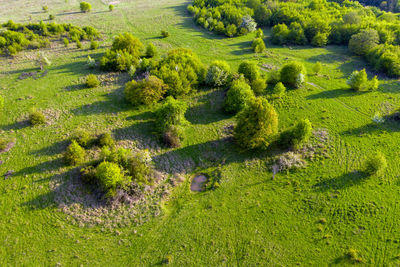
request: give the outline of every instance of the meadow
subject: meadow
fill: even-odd
[[[2,176],[11,170],[13,175],[0,180],[0,266],[152,266],[168,263],[174,266],[294,266],[350,265],[355,263],[348,257],[348,250],[357,250],[362,265],[395,266],[400,265],[399,164],[400,126],[392,122],[376,123],[372,119],[377,113],[384,115],[400,105],[400,81],[380,76],[380,88],[374,92],[354,92],[349,89],[346,80],[353,70],[365,68],[370,75],[374,73],[362,59],[350,53],[346,47],[338,46],[316,47],[273,46],[267,37],[267,52],[263,54],[254,54],[250,46],[255,34],[231,38],[218,36],[196,25],[186,10],[188,2],[181,0],[165,0],[155,1],[123,0],[117,3],[114,11],[108,12],[108,1],[92,0],[93,11],[86,13],[79,12],[79,0],[58,0],[47,3],[49,10],[46,14],[41,9],[42,1],[25,0],[23,9],[13,1],[0,0],[0,24],[10,19],[20,23],[37,22],[54,13],[56,22],[95,27],[103,34],[100,49],[88,50],[89,42],[83,42],[83,50],[71,45],[65,48],[60,41],[43,50],[52,63],[44,77],[21,79],[21,74],[38,70],[34,59],[37,51],[23,51],[13,58],[0,56],[0,94],[5,97],[5,109],[0,116],[1,134],[15,139],[16,143],[10,151],[0,154]],[[327,157],[318,156],[303,169],[273,175],[266,161],[277,151],[257,152],[243,152],[228,138],[224,129],[234,122],[234,118],[222,112],[223,93],[220,89],[204,88],[183,98],[189,107],[186,117],[192,124],[186,128],[186,139],[181,148],[165,149],[153,134],[153,107],[134,108],[124,101],[123,88],[129,78],[126,73],[110,73],[88,69],[86,63],[87,55],[99,59],[112,42],[113,35],[129,31],[147,44],[153,42],[162,53],[176,47],[191,48],[207,65],[217,59],[227,61],[235,71],[243,60],[256,60],[260,65],[280,67],[289,60],[302,61],[308,70],[308,84],[297,90],[289,90],[283,99],[273,103],[279,115],[279,129],[293,125],[297,119],[309,118],[315,130],[324,131],[325,141],[317,140],[326,151]],[[170,196],[163,200],[159,215],[125,226],[122,218],[99,225],[85,225],[63,211],[56,199],[63,195],[76,170],[63,164],[62,154],[66,146],[66,140],[74,129],[82,126],[98,134],[109,129],[118,141],[133,142],[152,151],[157,168],[167,172],[185,174],[184,182],[171,190]],[[365,157],[378,149],[386,155],[388,166],[383,177],[366,178],[359,170]],[[189,190],[191,179],[195,174],[214,170],[220,171],[220,188],[195,194]],[[23,123],[31,107],[40,108],[50,119],[48,125],[31,127]],[[102,86],[90,90],[83,85],[85,75],[95,73],[102,82]],[[318,60],[323,66],[321,74],[314,75],[311,68]],[[170,38],[160,38],[160,30],[169,30]],[[80,205],[70,198],[66,205]],[[272,33],[266,28],[263,33],[268,37]]]

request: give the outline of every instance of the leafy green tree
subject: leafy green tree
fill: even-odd
[[[152,58],[157,56],[157,50],[156,46],[152,43],[149,43],[146,49],[146,53],[145,53],[147,58]]]
[[[80,8],[81,12],[90,12],[92,7],[91,8],[91,4],[87,2],[81,2],[80,4]]]
[[[251,82],[259,78],[260,77],[259,68],[255,62],[245,61],[243,61],[239,66],[238,72],[241,74],[243,74],[246,79]]]
[[[231,86],[227,93],[224,104],[224,108],[226,112],[235,114],[243,109],[252,98],[254,98],[254,94],[250,87],[246,82],[244,79],[238,79],[234,81],[233,81]]]
[[[322,68],[322,64],[320,62],[316,62],[313,67],[313,70],[316,75],[319,74]]]
[[[292,86],[296,88],[300,87],[304,82],[305,81],[306,71],[304,65],[299,62],[294,61],[287,63],[281,68],[280,72],[281,80],[284,84]]]
[[[68,147],[64,155],[64,158],[67,164],[72,165],[78,165],[83,163],[85,159],[85,153],[86,155],[85,149],[80,146],[75,140],[72,140],[71,144]]]
[[[347,81],[347,83],[350,87],[352,89],[356,91],[361,91],[366,90],[366,89],[368,86],[368,78],[365,69],[360,70],[362,71],[353,71],[351,75],[349,77]]]
[[[104,161],[97,166],[96,171],[96,177],[99,185],[105,194],[106,198],[111,198],[115,196],[117,192],[118,187],[121,187],[131,182],[131,177],[127,176],[124,176],[122,171],[118,164]]]
[[[377,153],[370,155],[366,160],[364,164],[364,172],[368,175],[378,175],[380,176],[384,174],[384,172],[388,165],[384,154],[380,152],[377,152]]]
[[[213,86],[225,86],[230,81],[231,77],[231,69],[229,65],[226,61],[214,61],[209,67],[207,73],[206,78],[205,80],[206,84]]]
[[[286,24],[276,24],[272,29],[272,42],[275,44],[286,44],[289,34],[289,30]]]
[[[261,53],[265,51],[266,49],[266,47],[264,42],[261,38],[258,38],[254,39],[254,40],[252,44],[252,48],[255,53]]]
[[[234,129],[234,138],[239,146],[245,149],[266,148],[276,136],[278,129],[278,116],[273,106],[265,99],[261,97],[256,97],[236,116],[237,124]]]
[[[129,82],[125,85],[125,97],[132,105],[137,106],[142,104],[147,105],[154,104],[162,99],[166,91],[166,87],[162,80],[154,76],[149,76],[149,77],[137,82],[137,81],[133,80]]]
[[[135,37],[131,34],[126,32],[127,33],[120,34],[115,37],[113,41],[111,50],[114,51],[125,51],[129,53],[131,55],[136,58],[140,58],[141,55],[144,48],[143,44],[142,43],[139,39]]]
[[[364,56],[373,48],[378,45],[379,41],[379,36],[377,31],[373,29],[364,29],[366,30],[361,30],[361,32],[352,36],[349,42],[349,50],[356,54]]]
[[[273,91],[273,95],[278,96],[276,97],[281,97],[285,94],[286,90],[286,88],[283,84],[282,82],[279,82],[274,86]]]
[[[282,146],[287,147],[291,147],[295,149],[298,149],[308,141],[312,134],[312,126],[311,122],[307,119],[304,119],[299,121],[296,125],[282,132],[279,138],[279,144]]]

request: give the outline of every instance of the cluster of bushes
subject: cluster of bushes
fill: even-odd
[[[119,189],[129,193],[131,187],[135,185],[151,184],[153,170],[151,157],[147,151],[131,151],[121,147],[117,147],[111,135],[108,133],[103,134],[95,139],[88,131],[81,129],[77,129],[71,138],[71,142],[64,154],[65,162],[69,165],[76,166],[86,164],[80,171],[82,180],[87,183],[93,186],[99,191],[103,193],[106,198],[110,199],[114,197]],[[101,152],[94,158],[89,158],[87,150],[94,146],[101,147]]]
[[[351,75],[349,77],[347,81],[347,83],[350,87],[352,89],[356,91],[372,91],[377,90],[379,85],[379,81],[375,75],[371,80],[368,80],[367,74],[365,69],[360,70],[362,71],[353,71]]]
[[[70,24],[44,23],[42,20],[40,23],[18,24],[11,20],[1,25],[7,29],[0,32],[0,52],[9,55],[14,55],[24,49],[35,49],[43,47],[48,47],[50,44],[50,38],[60,37],[64,36],[64,44],[70,40],[77,42],[81,40],[92,40],[99,37],[99,32],[94,28],[90,26],[81,28]]]

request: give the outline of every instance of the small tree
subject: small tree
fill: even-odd
[[[378,32],[374,29],[366,29],[362,30],[357,34],[352,35],[348,45],[349,49],[355,54],[364,56],[373,48],[378,45],[379,41],[379,36]]]
[[[258,28],[260,29],[257,29],[256,34],[256,38],[264,38],[264,31],[263,33],[262,29]]]
[[[100,81],[97,79],[96,75],[92,74],[89,74],[86,78],[86,85],[90,88],[94,88],[99,86],[100,85]]]
[[[109,10],[110,12],[114,10],[115,6],[114,8],[114,5],[110,4],[109,6]]]
[[[91,10],[91,4],[87,2],[81,2],[80,4],[80,8],[81,12],[90,12]]]
[[[257,38],[253,41],[252,46],[252,48],[255,53],[261,53],[265,51],[266,49],[266,47],[264,42],[261,38]]]
[[[227,85],[227,84],[231,78],[231,69],[229,65],[226,61],[215,61],[213,62],[212,62],[208,69],[206,76],[205,82],[209,85],[218,87]]]
[[[170,35],[168,31],[162,30],[161,33],[162,37],[165,38],[169,37]]]
[[[281,81],[285,84],[292,86],[296,88],[300,87],[305,81],[306,71],[304,65],[299,62],[293,61],[284,65],[280,71]]]
[[[280,145],[284,146],[285,147],[294,147],[292,148],[297,149],[299,148],[308,141],[312,133],[312,127],[311,123],[308,119],[304,119],[304,120],[299,121],[296,125],[281,133],[279,140]]]
[[[374,91],[378,89],[379,85],[379,81],[377,77],[378,76],[374,76],[372,80],[369,83],[369,88],[367,88],[371,91]]]
[[[368,175],[383,175],[384,172],[387,166],[387,162],[385,157],[383,153],[379,152],[376,153],[371,155],[366,159],[364,168],[364,172]]]
[[[68,147],[64,155],[64,158],[67,164],[72,165],[78,165],[83,163],[85,159],[85,149],[80,146],[75,140],[72,140],[71,144]]]
[[[266,80],[262,78],[261,78],[254,80],[251,84],[251,88],[255,94],[256,95],[262,95],[265,91],[267,85],[266,84]]]
[[[265,99],[261,97],[258,97],[249,102],[249,103],[237,116],[237,124],[234,129],[234,137],[238,145],[245,149],[266,148],[276,135],[278,128],[278,116],[273,106]]]
[[[286,90],[286,88],[283,84],[282,82],[279,82],[274,86],[273,91],[273,95],[278,96],[276,97],[281,97],[285,94]]]
[[[122,187],[131,181],[131,177],[123,175],[121,168],[116,163],[108,162],[103,162],[97,166],[96,171],[96,176],[98,183],[105,194],[106,198],[111,198],[116,195],[118,187]]]
[[[350,87],[352,89],[356,91],[361,91],[367,89],[368,85],[368,80],[367,75],[365,69],[360,70],[362,71],[353,71],[351,75],[349,77],[347,81],[347,83]]]
[[[245,78],[251,82],[254,80],[258,79],[260,75],[259,70],[259,68],[255,62],[243,61],[239,66],[238,72],[244,75]]]
[[[243,109],[254,96],[254,94],[250,86],[243,80],[245,79],[238,79],[233,82],[230,88],[227,93],[224,104],[224,108],[226,112],[230,113],[235,114]]]
[[[157,56],[157,50],[156,46],[152,43],[149,43],[146,49],[146,53],[145,53],[147,58],[152,58]]]
[[[115,143],[114,139],[113,138],[110,133],[107,132],[100,135],[98,139],[98,144],[102,147],[107,147],[111,148],[114,147]]]
[[[125,86],[125,97],[131,104],[135,106],[143,104],[146,105],[154,104],[155,103],[162,99],[166,91],[166,87],[162,80],[154,76],[149,76],[149,77],[138,82],[134,81],[128,82]]]
[[[319,74],[322,68],[322,64],[320,62],[316,62],[313,67],[313,72],[314,70],[315,75]]]

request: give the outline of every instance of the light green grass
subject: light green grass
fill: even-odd
[[[14,176],[0,182],[0,262],[2,266],[50,266],[58,264],[65,266],[144,266],[161,264],[164,258],[170,255],[174,266],[218,266],[291,265],[315,266],[350,264],[344,256],[349,248],[357,249],[367,265],[399,265],[399,176],[400,170],[398,149],[400,142],[399,127],[388,123],[376,126],[371,118],[385,106],[399,106],[400,86],[396,80],[384,80],[376,93],[358,93],[348,90],[345,81],[352,70],[366,67],[364,61],[350,55],[345,47],[305,48],[274,47],[268,44],[268,56],[257,56],[250,51],[252,35],[232,39],[218,37],[196,26],[185,12],[185,0],[149,1],[121,1],[113,12],[108,12],[108,5],[100,1],[91,1],[94,10],[89,14],[78,13],[78,1],[61,0],[48,3],[48,14],[40,13],[43,2],[31,0],[21,9],[11,1],[1,1],[0,21],[12,19],[19,23],[46,18],[50,14],[56,14],[56,22],[70,22],[81,26],[92,25],[101,30],[105,38],[98,51],[78,50],[72,45],[66,49],[61,45],[44,51],[53,63],[46,76],[39,79],[18,80],[19,75],[35,67],[30,58],[37,52],[24,52],[14,59],[0,58],[0,92],[5,98],[5,110],[0,119],[4,135],[16,138],[17,143],[11,151],[0,155],[0,174],[14,169]],[[98,227],[89,228],[71,224],[66,215],[58,210],[53,201],[54,194],[48,183],[70,170],[64,166],[61,155],[70,132],[77,127],[84,127],[99,133],[109,128],[118,139],[134,140],[157,151],[159,142],[152,136],[152,108],[132,109],[123,99],[122,90],[126,75],[120,75],[119,81],[94,89],[81,86],[87,73],[106,74],[90,70],[84,65],[88,54],[98,59],[109,44],[112,36],[128,30],[146,42],[153,42],[163,51],[176,47],[192,48],[206,64],[216,59],[228,61],[234,69],[243,60],[249,59],[279,66],[291,59],[303,61],[310,73],[314,62],[319,61],[323,64],[322,74],[331,77],[309,75],[308,80],[316,85],[289,92],[282,105],[277,105],[281,130],[298,120],[308,117],[316,128],[326,128],[330,136],[330,158],[312,163],[305,169],[289,173],[280,173],[272,180],[272,174],[265,165],[265,155],[240,152],[233,144],[222,141],[222,127],[234,120],[221,112],[221,92],[213,90],[201,91],[184,98],[191,105],[186,117],[193,124],[187,128],[187,139],[182,148],[172,150],[160,149],[156,158],[157,163],[171,160],[170,167],[180,169],[185,161],[193,161],[191,172],[201,171],[212,164],[212,157],[223,158],[221,186],[218,190],[195,194],[189,191],[189,178],[173,192],[169,201],[164,202],[164,213],[139,227],[125,227],[111,231]],[[383,178],[361,179],[359,174],[351,172],[360,168],[363,157],[379,149],[387,156],[389,166]],[[33,107],[47,111],[51,118],[51,126],[21,127],[17,123]],[[160,32],[164,29],[170,31],[170,37],[160,40]],[[317,223],[324,217],[327,224]]]

